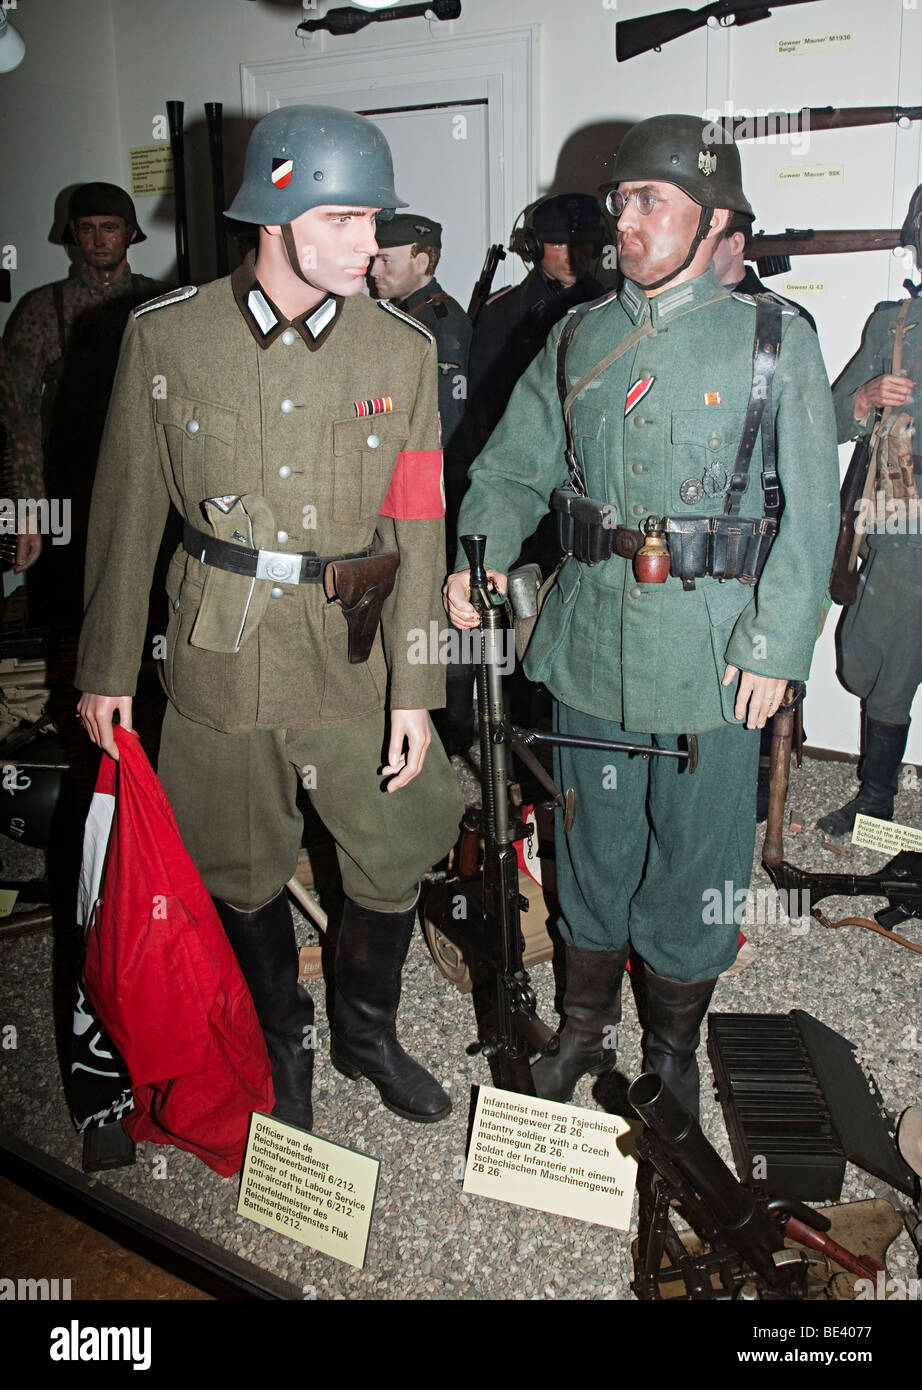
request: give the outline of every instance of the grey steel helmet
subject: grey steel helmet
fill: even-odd
[[[370,120],[342,108],[315,105],[284,106],[262,118],[249,136],[242,186],[224,216],[257,225],[288,224],[307,210],[322,205],[373,207],[392,213],[395,208],[408,206],[396,196],[391,151],[383,134]]]
[[[701,207],[698,226],[684,261],[662,279],[639,286],[645,290],[658,289],[672,280],[689,266],[708,233],[711,209],[728,209],[753,221],[755,214],[742,188],[740,157],[732,136],[720,122],[705,122],[702,118],[689,115],[671,114],[649,118],[634,125],[624,136],[615,158],[612,182],[604,186],[607,210],[613,213],[612,194],[621,182],[640,180],[673,183]]]
[[[650,180],[673,183],[704,207],[729,209],[753,219],[755,214],[743,190],[739,152],[729,132],[718,122],[706,122],[700,117],[673,114],[653,117],[635,124],[624,136],[615,159],[611,184],[604,186],[610,192],[622,181]]]

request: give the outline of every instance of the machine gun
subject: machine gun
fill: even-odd
[[[770,18],[772,9],[811,2],[811,0],[767,0],[716,0],[698,10],[674,9],[616,23],[616,55],[618,61],[625,61],[641,53],[651,50],[659,51],[663,44],[708,25],[714,19],[720,27],[737,27]]]
[[[875,873],[862,875],[848,874],[814,874],[784,860],[783,821],[790,763],[793,724],[797,707],[803,700],[805,689],[803,682],[793,682],[788,685],[782,705],[774,717],[771,757],[769,806],[762,852],[762,864],[776,889],[786,894],[799,894],[793,901],[810,904],[811,914],[824,926],[859,925],[874,931],[915,952],[922,954],[922,948],[890,929],[914,917],[922,917],[922,852],[902,851]],[[848,917],[834,923],[814,906],[829,896],[883,896],[890,905],[875,912],[875,921],[861,917]]]
[[[646,1073],[632,1081],[627,1098],[645,1126],[638,1138],[640,1211],[632,1288],[637,1299],[654,1300],[669,1296],[665,1286],[685,1284],[685,1297],[692,1300],[806,1299],[809,1259],[803,1252],[785,1247],[786,1236],[831,1258],[847,1270],[873,1282],[884,1267],[870,1255],[856,1256],[825,1234],[832,1226],[828,1218],[797,1200],[768,1199],[743,1187],[704,1136],[696,1119],[678,1102],[656,1073]],[[683,1241],[671,1222],[673,1203],[694,1234],[698,1250]]]
[[[461,0],[424,0],[426,2],[401,6],[396,5],[373,12],[357,10],[350,7],[339,7],[331,10],[322,18],[302,21],[296,28],[296,35],[326,30],[337,37],[358,32],[370,24],[414,17],[422,17],[429,14],[437,20],[452,20],[461,16]],[[781,0],[789,4],[793,0]]]
[[[516,843],[531,834],[509,803],[510,750],[515,753],[563,813],[565,832],[571,827],[577,810],[575,792],[562,793],[531,750],[542,744],[671,757],[693,772],[698,762],[696,737],[689,735],[687,748],[672,749],[524,730],[506,720],[500,672],[508,629],[505,604],[493,601],[484,566],[485,536],[475,535],[461,537],[471,568],[471,600],[480,617],[480,647],[476,677],[479,715],[482,801],[483,865],[478,875],[475,862],[464,863],[458,876],[436,886],[428,892],[424,916],[473,962],[474,998],[480,1049],[488,1059],[495,1086],[534,1096],[529,1054],[553,1055],[559,1048],[559,1036],[537,1016],[535,995],[524,965],[520,913],[529,906],[519,893]]]

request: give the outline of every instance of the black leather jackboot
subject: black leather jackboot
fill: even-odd
[[[314,1005],[309,995],[298,983],[298,956],[291,913],[283,889],[270,901],[258,908],[247,912],[218,899],[213,900],[251,994],[269,1054],[275,1098],[274,1118],[311,1130],[313,1119],[311,1102]]]
[[[909,733],[909,723],[904,725],[886,724],[870,719],[865,714],[863,723],[864,731],[864,750],[858,769],[859,791],[856,797],[839,809],[829,813],[817,821],[817,827],[827,834],[835,836],[852,832],[857,814],[863,814],[890,821],[894,812],[894,800],[898,790],[898,776]]]
[[[556,1055],[540,1058],[531,1066],[536,1093],[541,1098],[562,1102],[570,1100],[578,1080],[585,1074],[602,1075],[613,1069],[616,1061],[616,1030],[621,1018],[621,987],[630,948],[628,944],[615,951],[583,950],[568,944],[566,948],[566,983],[563,1004],[564,1021],[560,1034],[560,1048]]]
[[[699,1072],[695,1053],[700,1039],[700,1026],[705,1016],[716,984],[716,979],[688,982],[680,982],[657,974],[646,964],[644,987],[645,1029],[643,1039],[643,1070],[657,1073],[674,1096],[697,1118],[699,1114]]]
[[[335,970],[335,1003],[332,1028],[331,1061],[342,1074],[353,1080],[363,1075],[376,1086],[385,1105],[402,1118],[427,1123],[439,1121],[451,1112],[451,1099],[429,1072],[404,1051],[396,1036],[396,1020],[401,990],[401,974],[416,922],[416,906],[399,913],[372,911],[346,899],[336,947]]]

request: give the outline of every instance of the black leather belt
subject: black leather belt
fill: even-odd
[[[317,583],[322,581],[326,567],[334,560],[366,558],[375,552],[371,547],[348,555],[320,556],[314,552],[298,553],[275,552],[265,549],[258,550],[209,536],[184,521],[183,534],[183,546],[187,552],[204,564],[243,576],[268,580],[277,583]]]

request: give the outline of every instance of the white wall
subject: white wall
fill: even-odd
[[[540,26],[536,194],[568,185],[590,189],[607,177],[609,157],[625,127],[640,117],[673,110],[702,112],[709,105],[786,110],[808,105],[922,104],[922,9],[899,0],[825,0],[774,11],[772,18],[737,32],[702,30],[621,65],[614,60],[615,22],[667,7],[655,0],[463,0],[463,18],[447,26],[416,19],[373,25],[354,37],[297,39],[293,31],[302,14],[300,4],[272,0],[21,0],[10,16],[27,42],[27,57],[18,72],[0,78],[0,113],[5,134],[0,246],[14,244],[20,254],[13,295],[67,272],[65,253],[47,242],[55,197],[66,185],[94,177],[129,185],[129,148],[153,143],[152,125],[171,97],[186,101],[187,173],[202,194],[189,194],[193,277],[212,275],[210,193],[202,103],[210,99],[225,103],[228,196],[234,191],[246,134],[240,98],[240,64],[306,55],[319,64],[327,54],[383,49],[426,40],[450,46],[454,36],[479,35],[525,25]],[[749,143],[742,148],[744,175],[759,227],[899,226],[909,195],[920,178],[920,124],[905,132],[889,127],[812,134],[808,152]],[[907,267],[882,253],[802,259],[775,286],[812,279],[823,292],[794,291],[815,314],[830,375],[835,376],[858,344],[862,324],[876,302],[895,294]],[[832,648],[833,613],[817,651],[807,713],[808,730],[828,748],[855,749],[858,705],[834,680]],[[175,276],[170,199],[138,199],[138,216],[150,240],[132,254],[133,268],[162,278]],[[842,179],[831,182],[779,181],[778,170],[800,162],[842,167]],[[812,47],[802,57],[778,53],[778,40],[850,33],[848,44]],[[922,722],[918,718],[909,755],[922,762]]]

